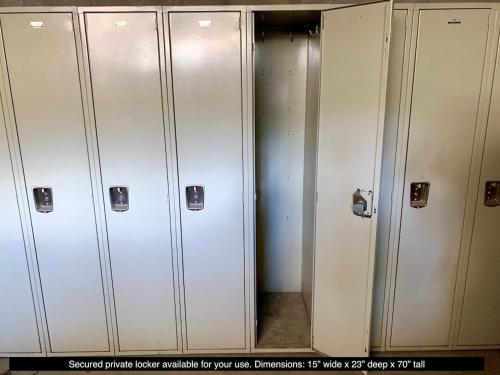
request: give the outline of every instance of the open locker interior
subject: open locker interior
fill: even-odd
[[[257,348],[311,348],[311,312],[313,264],[314,221],[319,83],[320,19],[322,13],[318,11],[267,11],[254,13],[254,65],[256,185],[257,199],[256,216],[257,270]]]

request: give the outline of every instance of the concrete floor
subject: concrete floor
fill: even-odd
[[[257,348],[311,348],[311,325],[301,293],[260,293],[258,301],[258,318]]]

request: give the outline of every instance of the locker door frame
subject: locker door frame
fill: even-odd
[[[251,227],[247,233],[252,233],[249,239],[249,247],[251,251],[248,268],[249,268],[249,280],[250,286],[249,295],[248,324],[250,335],[250,349],[251,353],[314,353],[312,345],[308,348],[256,348],[257,314],[257,306],[256,302],[257,294],[256,252],[255,243],[256,213],[255,166],[255,126],[254,105],[255,101],[254,80],[254,72],[255,68],[254,55],[254,13],[262,11],[310,11],[312,10],[321,11],[349,6],[349,4],[291,4],[289,5],[248,5],[246,8],[246,41],[247,58],[246,62],[247,102],[247,125],[248,170],[246,170],[248,178],[246,188],[248,191],[247,197],[249,210],[249,223],[251,223]],[[312,342],[312,322],[311,324],[311,344]]]
[[[255,94],[253,84],[254,70],[253,49],[253,42],[254,12],[259,11],[289,11],[312,10],[323,11],[347,7],[359,4],[344,3],[346,4],[308,4],[286,5],[247,5],[247,45],[248,55],[247,59],[248,103],[248,121],[251,126],[252,133],[249,136],[252,141],[250,149],[251,153],[252,168],[255,169],[254,140],[255,127],[254,108]],[[256,308],[256,266],[255,249],[254,247],[251,262],[250,269],[252,284],[251,307],[249,321],[251,328],[251,348],[252,353],[262,353],[301,352],[305,353],[316,352],[312,347],[312,338],[313,334],[311,322],[311,348],[296,349],[256,349],[256,342],[257,317]],[[252,223],[255,229],[255,187],[252,174],[252,185],[248,188],[251,189],[250,199],[253,199],[252,205],[254,215]],[[374,255],[375,242],[373,237],[370,241],[371,253]],[[379,177],[377,178],[374,184],[374,189],[378,192],[380,185]],[[380,145],[377,149],[377,160],[381,158],[382,152]],[[368,306],[371,306],[371,293],[369,300]],[[376,207],[376,201],[374,198],[374,207]]]
[[[247,26],[245,14],[247,6],[166,6],[162,6],[163,19],[164,47],[167,93],[169,99],[168,103],[169,129],[171,137],[170,160],[173,178],[171,182],[172,200],[171,204],[176,217],[172,217],[172,223],[174,227],[176,256],[178,264],[179,292],[180,296],[179,303],[181,309],[182,341],[182,352],[186,354],[250,353],[250,325],[248,321],[251,300],[249,296],[252,291],[250,287],[249,264],[252,260],[250,251],[253,247],[253,223],[251,223],[253,212],[250,208],[253,204],[253,198],[250,194],[249,186],[253,186],[253,170],[251,160],[252,156],[249,145],[252,143],[248,120],[248,94],[246,89],[248,78],[246,73],[247,51],[246,47]],[[175,121],[173,98],[172,62],[170,53],[171,49],[169,34],[169,14],[178,12],[240,12],[241,74],[242,84],[241,88],[242,100],[241,104],[242,114],[242,145],[243,153],[242,157],[243,173],[243,217],[244,239],[244,271],[245,316],[245,349],[188,349],[186,340],[187,324],[185,317],[184,272],[182,264],[181,219],[180,214],[183,197],[178,184],[178,178]]]
[[[106,266],[104,246],[105,234],[100,229],[100,221],[99,214],[96,208],[98,201],[96,194],[92,194],[97,230],[98,249],[100,260],[101,274],[104,290],[104,304],[107,323],[107,334],[110,341],[109,352],[63,352],[51,353],[49,346],[49,336],[40,278],[33,231],[31,225],[31,219],[28,200],[30,199],[25,183],[24,171],[21,162],[21,154],[19,142],[17,135],[16,125],[7,68],[3,46],[3,38],[0,34],[1,47],[0,67],[2,75],[2,82],[1,93],[10,93],[3,96],[3,102],[8,130],[10,136],[9,144],[12,153],[15,157],[17,179],[16,184],[23,194],[19,194],[19,203],[22,210],[22,217],[27,247],[29,248],[30,262],[35,283],[40,325],[43,334],[44,356],[61,356],[90,355],[107,356],[114,355],[114,343],[112,339],[112,328],[109,323],[111,319],[110,301],[107,282],[109,270]],[[8,7],[0,9],[0,14],[17,13],[71,13],[73,21],[73,26],[81,93],[83,119],[85,128],[89,167],[89,175],[92,191],[96,192],[99,185],[96,176],[95,155],[93,151],[93,141],[90,135],[90,116],[85,100],[87,90],[84,79],[83,72],[82,50],[80,30],[77,7],[57,6],[46,6],[42,7]]]
[[[112,276],[112,268],[109,245],[107,239],[107,228],[105,210],[105,200],[107,196],[103,186],[100,166],[96,123],[94,109],[87,35],[85,24],[85,14],[90,13],[155,13],[157,18],[158,47],[160,79],[165,136],[165,146],[167,163],[166,167],[168,186],[169,205],[174,209],[173,194],[173,181],[175,180],[173,154],[173,148],[176,142],[171,129],[170,108],[171,101],[167,87],[165,64],[162,6],[101,6],[99,7],[78,7],[77,11],[80,28],[82,61],[84,80],[86,105],[89,115],[89,128],[87,133],[91,140],[95,178],[96,180],[96,212],[98,212],[100,230],[103,232],[102,244],[105,256],[107,293],[111,302],[109,306],[111,318],[112,334],[114,345],[114,355],[119,356],[164,354],[182,354],[182,344],[181,313],[179,300],[180,296],[179,287],[177,238],[173,226],[177,211],[175,209],[171,210],[171,228],[172,250],[175,302],[175,307],[177,334],[177,350],[120,351],[118,344],[117,318],[114,300],[114,294]]]
[[[21,229],[24,242],[25,254],[26,258],[37,327],[41,351],[38,353],[11,353],[13,352],[0,353],[0,356],[9,357],[22,357],[27,356],[42,357],[47,355],[47,349],[46,332],[43,305],[39,275],[38,274],[38,265],[32,239],[29,209],[27,201],[27,193],[25,189],[23,171],[21,161],[21,157],[19,144],[17,140],[17,133],[15,126],[12,98],[10,95],[10,87],[5,56],[2,28],[0,23],[0,106],[2,107],[3,119],[0,115],[0,131],[5,131],[6,140],[9,150],[14,186],[16,191]],[[0,14],[19,11],[19,8],[1,9]]]
[[[486,126],[488,105],[491,93],[492,79],[492,72],[494,65],[492,58],[498,42],[498,21],[490,22],[482,79],[472,158],[471,170],[469,175],[465,217],[457,273],[457,283],[453,305],[453,311],[451,319],[449,345],[440,347],[432,346],[391,346],[390,341],[394,306],[396,275],[399,249],[399,236],[400,232],[406,167],[406,152],[408,145],[408,140],[413,84],[418,36],[418,19],[420,10],[445,9],[493,9],[493,4],[489,3],[414,3],[406,6],[402,4],[398,5],[396,9],[408,9],[412,14],[410,40],[408,64],[403,78],[406,82],[405,90],[401,95],[397,145],[394,181],[388,263],[388,271],[384,304],[387,308],[383,330],[383,351],[436,350],[443,350],[458,349],[454,343],[458,336],[456,329],[459,319],[457,311],[461,309],[463,301],[463,292],[465,288],[465,278],[464,271],[467,267],[468,255],[467,243],[471,241],[472,231],[470,227],[474,208],[477,191],[477,183],[473,182],[479,178],[481,158]]]
[[[392,231],[393,225],[397,219],[397,214],[392,203],[397,193],[394,187],[397,175],[394,172],[393,181],[393,185],[392,200],[389,208],[390,210],[388,229],[389,242],[387,244],[385,271],[384,279],[385,283],[384,294],[382,304],[383,304],[381,338],[380,346],[371,346],[370,350],[376,352],[386,351],[386,333],[389,303],[389,296],[392,268],[394,263],[391,250]],[[393,11],[399,10],[403,10],[407,12],[406,21],[406,29],[403,52],[403,63],[400,68],[402,72],[401,74],[400,101],[398,108],[398,122],[396,132],[396,151],[394,155],[394,168],[397,164],[398,146],[400,141],[401,135],[402,120],[403,114],[401,103],[405,101],[405,89],[407,85],[408,79],[409,58],[410,48],[413,13],[413,4],[394,3]],[[378,254],[379,250],[376,248],[376,261],[378,261]],[[387,103],[386,110],[387,112]]]

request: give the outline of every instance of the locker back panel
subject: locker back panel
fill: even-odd
[[[459,345],[500,345],[500,239],[499,225],[500,221],[500,206],[494,207],[488,207],[484,205],[485,186],[488,181],[500,181],[500,61],[497,56],[496,74],[493,87],[483,160],[474,224],[473,234],[464,299],[459,336]]]
[[[170,13],[170,35],[172,55],[172,67],[180,193],[187,336],[188,349],[229,349],[245,347],[244,253],[243,234],[242,122],[240,20],[240,12],[204,13]],[[202,185],[204,189],[204,208],[199,211],[187,210],[184,190],[190,185]]]
[[[396,285],[391,346],[448,346],[458,259],[469,173],[480,91],[488,28],[490,10],[426,10],[420,11],[409,134]],[[422,208],[410,208],[410,186],[411,182],[431,182],[427,206]]]
[[[67,13],[40,13],[36,14],[9,14],[0,16],[21,152],[30,207],[50,339],[50,348],[54,352],[108,351],[109,347],[101,273],[87,151],[72,14]],[[41,213],[36,211],[33,203],[33,191],[35,187],[52,187],[54,208],[53,212]],[[32,22],[43,23],[43,27],[32,27]]]
[[[159,58],[158,32],[156,26],[156,13],[95,13],[85,14],[96,123],[97,128],[108,233],[112,267],[115,302],[120,350],[168,350],[177,348],[177,343],[171,238],[170,227],[165,145]],[[109,190],[111,186],[124,186],[128,188],[129,210],[122,212],[112,211]]]
[[[276,32],[266,31],[264,41],[257,37],[255,44],[255,92],[256,102],[255,117],[257,192],[258,196],[256,213],[257,217],[258,285],[259,290],[265,292],[301,292],[302,232],[302,220],[303,200],[305,112],[308,38],[306,34],[294,33],[292,41],[289,32]]]
[[[41,349],[35,313],[35,309],[27,263],[27,258],[20,220],[18,204],[5,128],[3,114],[0,107],[0,195],[2,199],[2,213],[0,217],[0,264],[2,265],[0,275],[0,286],[2,306],[0,310],[0,353],[40,353]]]

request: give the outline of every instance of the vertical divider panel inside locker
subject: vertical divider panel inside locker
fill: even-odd
[[[34,240],[39,267],[50,347],[49,351],[61,354],[73,352],[105,353],[110,351],[99,248],[97,240],[94,208],[84,121],[76,43],[72,12],[62,13],[34,13],[2,14],[1,19],[7,65],[12,96],[13,110],[15,116],[34,236]],[[48,199],[48,205],[42,204],[44,197]]]

